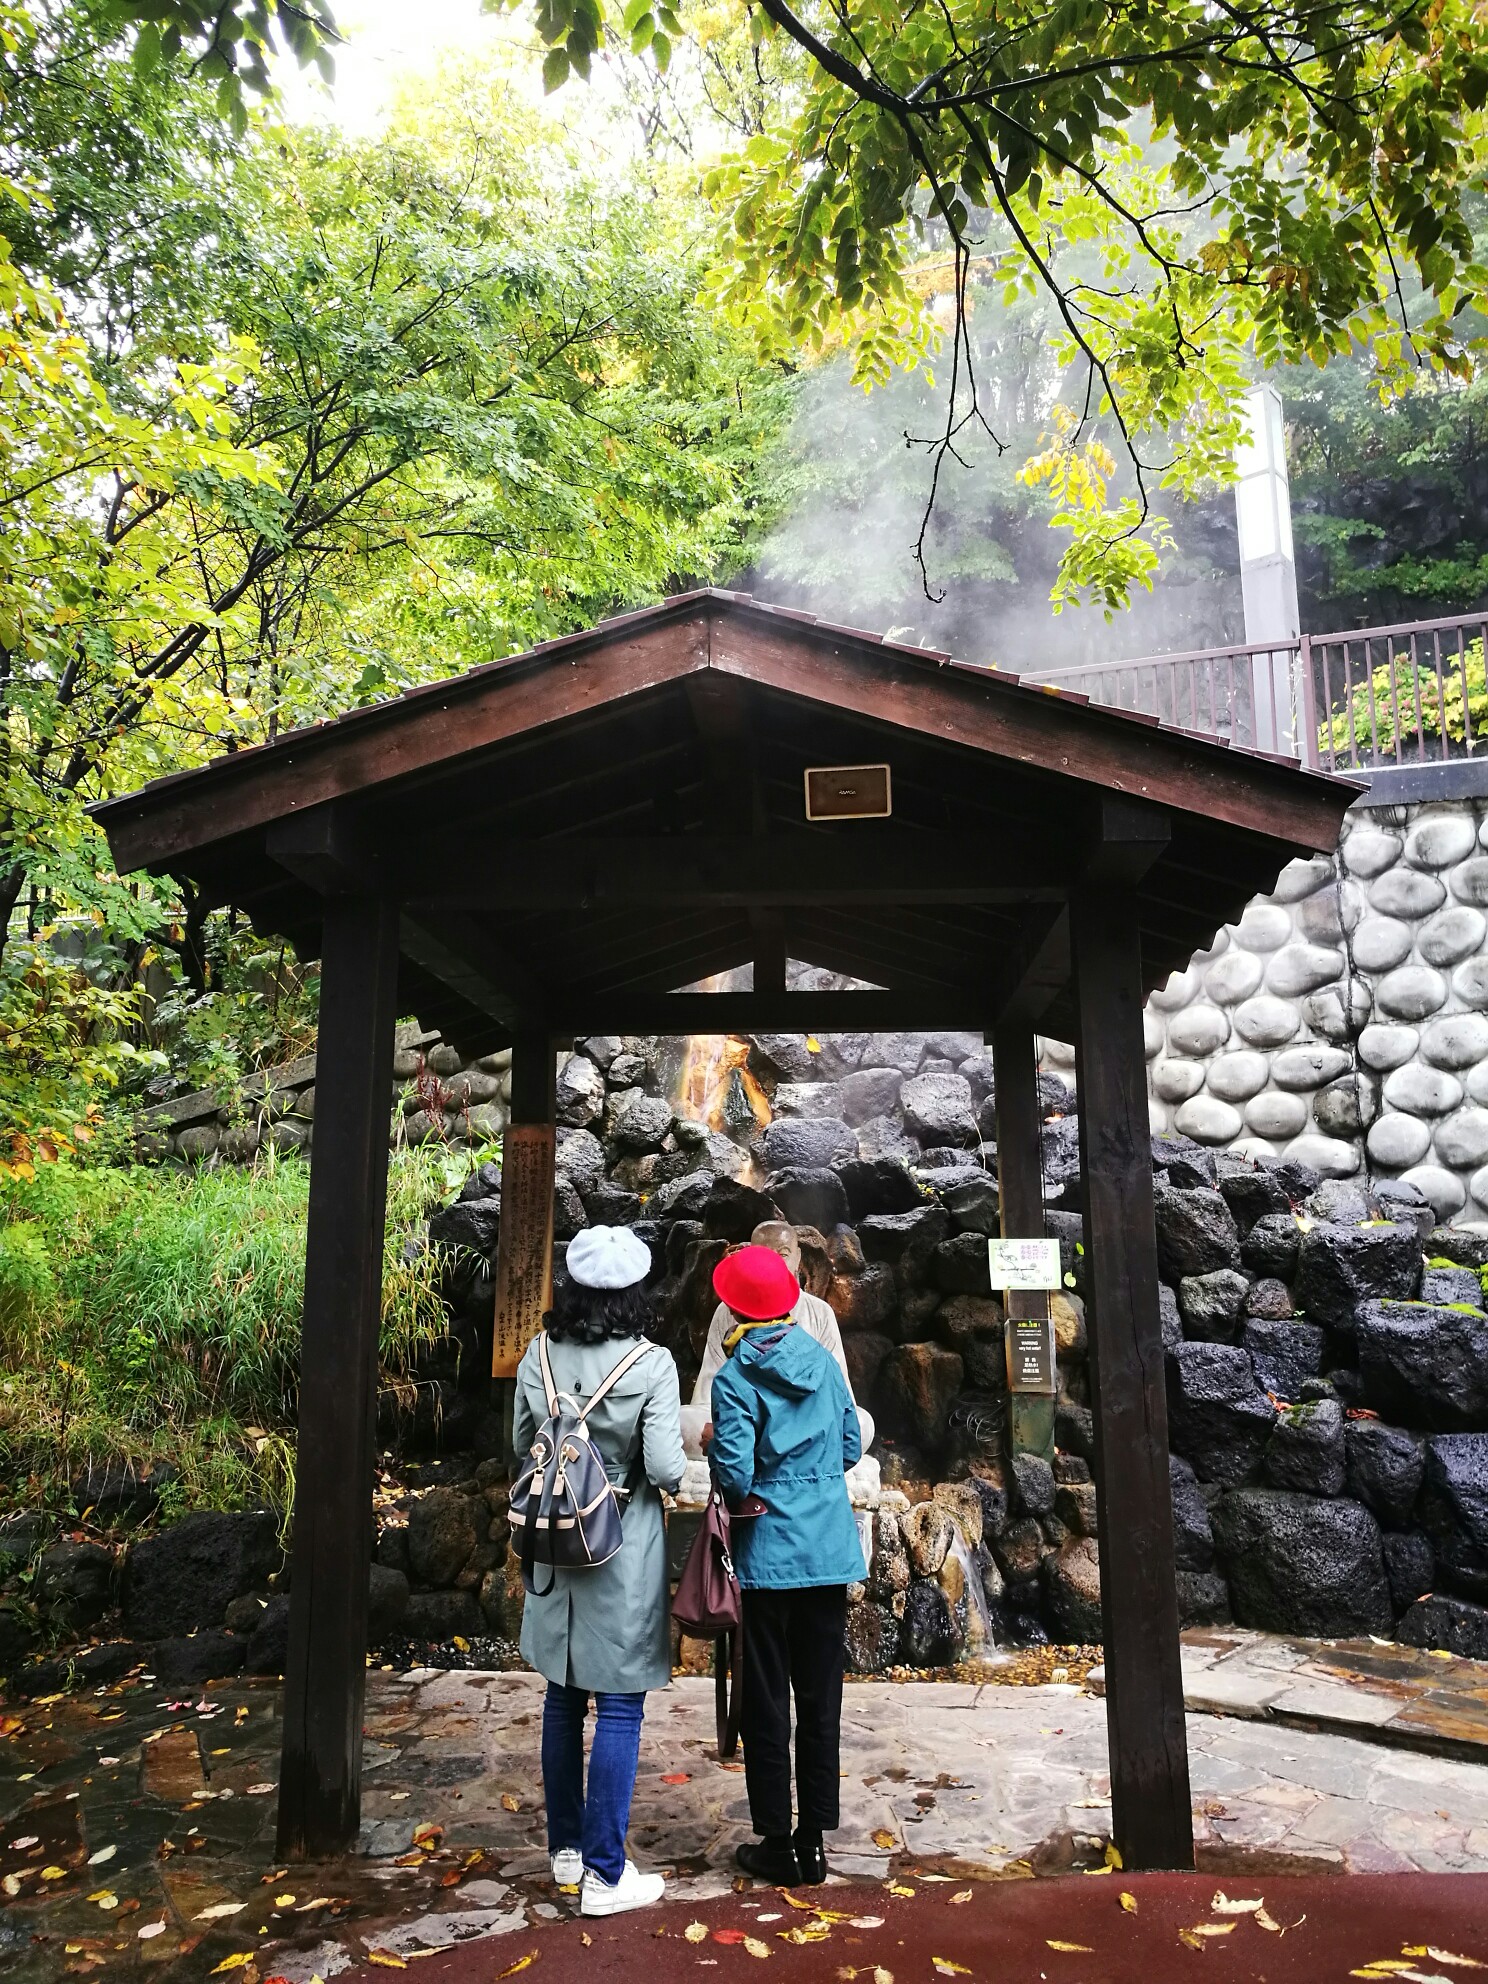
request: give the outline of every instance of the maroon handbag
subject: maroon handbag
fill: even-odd
[[[731,1555],[731,1518],[720,1493],[713,1489],[681,1574],[672,1605],[672,1614],[685,1636],[713,1639],[718,1750],[721,1761],[732,1758],[738,1746],[741,1684],[742,1622],[741,1590]]]

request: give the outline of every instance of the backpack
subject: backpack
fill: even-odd
[[[645,1340],[626,1353],[595,1389],[585,1406],[554,1385],[545,1330],[536,1338],[548,1413],[511,1488],[508,1514],[526,1591],[544,1597],[555,1587],[556,1569],[574,1570],[597,1567],[616,1555],[623,1543],[622,1502],[630,1490],[616,1488],[608,1479],[604,1461],[588,1431],[587,1418],[620,1380],[653,1346]],[[553,1568],[547,1587],[540,1591],[532,1575],[536,1562]]]

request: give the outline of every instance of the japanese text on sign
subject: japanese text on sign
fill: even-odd
[[[993,1289],[1039,1291],[1056,1291],[1062,1286],[1058,1240],[1025,1238],[1003,1239],[991,1237],[988,1241],[990,1280]]]
[[[513,1377],[525,1348],[542,1326],[542,1318],[551,1305],[554,1171],[556,1132],[551,1125],[510,1125],[503,1136],[502,1202],[495,1297],[492,1376],[500,1379]]]
[[[1053,1325],[1047,1318],[1009,1318],[1006,1327],[1006,1347],[1009,1387],[1012,1392],[1054,1394],[1057,1390]]]

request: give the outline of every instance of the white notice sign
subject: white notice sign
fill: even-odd
[[[1032,1291],[1058,1291],[1062,1285],[1058,1239],[1015,1238],[1011,1239],[988,1238],[990,1281],[993,1289]]]

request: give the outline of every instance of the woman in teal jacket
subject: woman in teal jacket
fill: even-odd
[[[843,1474],[862,1453],[857,1412],[838,1366],[815,1339],[789,1321],[800,1287],[778,1253],[751,1245],[728,1257],[715,1272],[713,1287],[738,1320],[724,1340],[729,1357],[713,1382],[711,1465],[731,1507],[757,1496],[765,1507],[734,1525],[734,1559],[743,1592],[743,1661],[741,1723],[751,1820],[761,1842],[737,1849],[743,1870],[774,1885],[826,1880],[823,1834],[839,1825],[839,1741],[845,1650],[846,1587],[867,1577],[867,1569]],[[796,1707],[796,1823],[792,1828],[790,1717],[792,1691]]]

